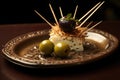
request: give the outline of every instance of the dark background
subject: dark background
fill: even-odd
[[[78,11],[76,17],[78,19],[90,9],[97,3],[103,0],[0,0],[0,24],[7,24],[24,23],[30,23],[45,22],[33,11],[36,10],[44,16],[48,21],[53,22],[54,22],[54,20],[48,5],[50,2],[52,6],[58,19],[60,18],[59,8],[57,7],[61,6],[63,11],[63,14],[66,15],[68,13],[74,13],[74,12],[76,5],[79,5]],[[119,9],[120,11],[120,0],[106,0],[105,4],[89,19],[94,21],[105,20],[120,20],[119,13],[120,15]]]

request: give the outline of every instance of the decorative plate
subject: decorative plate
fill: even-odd
[[[118,45],[118,39],[114,36],[106,32],[104,32],[100,30],[94,29],[88,32],[87,37],[86,37],[84,46],[85,50],[82,52],[77,52],[71,51],[69,54],[69,58],[63,59],[57,58],[50,56],[52,57],[43,57],[41,54],[41,53],[38,48],[39,43],[43,40],[49,38],[49,30],[47,29],[45,30],[37,31],[24,34],[17,37],[7,42],[2,50],[4,57],[8,60],[18,65],[31,68],[49,68],[62,67],[66,67],[78,65],[84,64],[86,63],[100,59],[110,54],[114,50],[115,50]]]

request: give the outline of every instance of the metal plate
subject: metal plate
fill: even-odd
[[[44,30],[32,32],[21,35],[7,42],[2,50],[4,57],[8,60],[18,65],[31,68],[48,68],[63,67],[67,67],[76,65],[80,65],[93,61],[100,59],[108,55],[114,50],[115,50],[118,45],[118,39],[114,36],[106,32],[104,32],[100,30],[94,29],[88,32],[87,37],[86,37],[84,46],[85,50],[82,52],[77,52],[71,51],[69,54],[69,58],[64,59],[56,58],[52,56],[48,57],[43,57],[41,54],[41,53],[38,48],[39,43],[43,40],[49,38],[49,30],[47,29],[48,30]]]

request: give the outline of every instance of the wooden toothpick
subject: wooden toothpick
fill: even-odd
[[[85,14],[78,20],[80,21],[84,18],[92,11],[100,4],[100,2],[98,3]]]
[[[61,7],[59,7],[60,12],[62,19],[63,17],[63,15]]]
[[[94,22],[92,21],[85,27],[87,28]]]
[[[83,34],[89,31],[101,23],[103,22],[101,21],[97,23],[85,31],[84,30]]]
[[[92,15],[101,7],[104,2],[104,1],[91,13],[79,26],[80,28]]]
[[[73,19],[75,19],[77,10],[78,10],[78,4],[75,9],[75,10],[74,14]]]
[[[59,25],[59,24],[56,17],[52,7],[50,3],[49,6],[54,18],[57,25]]]
[[[53,27],[53,25],[49,22],[39,13],[35,10],[34,11],[46,22],[49,26]]]

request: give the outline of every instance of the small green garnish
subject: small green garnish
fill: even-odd
[[[71,20],[72,20],[79,24],[80,23],[78,19],[75,19],[73,18],[71,13],[68,13],[65,17],[64,19],[68,21]]]
[[[76,20],[72,18],[72,14],[70,13],[65,16],[65,20],[69,21],[70,20]]]

